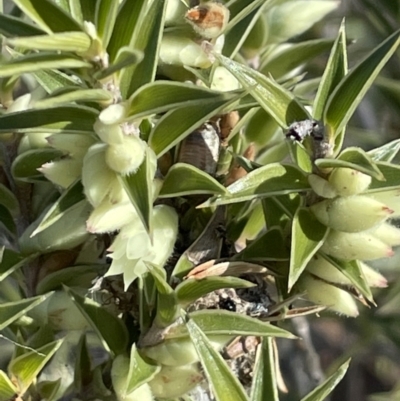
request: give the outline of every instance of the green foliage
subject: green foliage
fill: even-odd
[[[238,0],[201,5],[229,22],[211,28],[196,19],[197,8],[190,9],[184,0],[92,1],[14,0],[15,14],[0,13],[0,32],[4,49],[0,62],[0,227],[1,233],[0,298],[0,334],[13,348],[1,358],[0,399],[151,400],[209,397],[198,384],[206,379],[216,400],[278,400],[282,389],[276,338],[297,342],[284,321],[330,309],[353,317],[358,314],[357,302],[375,305],[371,287],[386,285],[385,279],[362,261],[393,255],[392,247],[400,245],[400,230],[385,221],[400,214],[397,191],[400,187],[399,167],[393,162],[400,148],[398,139],[368,151],[343,145],[348,124],[373,83],[400,44],[400,31],[392,33],[348,71],[346,26],[342,22],[335,40],[301,36],[339,5],[336,1]],[[347,372],[348,360],[301,400],[324,400]],[[377,224],[365,230],[338,206],[332,213],[333,199],[340,206],[349,199],[359,205],[361,216],[377,216]],[[325,69],[310,80],[303,75],[314,58],[331,49]],[[250,357],[252,380],[250,386],[234,366],[244,355]],[[398,84],[387,78],[378,78],[378,86],[398,98]],[[230,355],[245,337],[253,340],[253,349],[242,349],[240,356]],[[186,20],[198,26],[195,32]]]

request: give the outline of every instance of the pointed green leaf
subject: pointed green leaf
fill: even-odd
[[[74,102],[92,102],[99,103],[105,106],[111,104],[113,100],[113,96],[111,92],[103,89],[76,89],[78,90],[73,90],[67,93],[49,97],[35,102],[34,105],[35,109],[44,109]]]
[[[102,43],[103,48],[106,49],[112,35],[114,27],[118,12],[119,0],[99,0],[96,2],[95,21],[95,25],[97,29],[97,33]]]
[[[213,205],[219,205],[235,203],[253,199],[277,195],[281,195],[295,192],[299,192],[310,189],[307,179],[300,170],[293,166],[287,165],[282,165],[278,163],[273,163],[254,170],[228,187],[229,194],[211,198],[200,206],[207,207]]]
[[[138,28],[138,22],[141,14],[141,10],[147,5],[147,0],[137,0],[133,2],[129,1],[125,1],[121,6],[118,13],[111,38],[107,48],[110,60],[113,64],[119,50],[125,46],[129,46],[132,41],[132,37],[134,33]]]
[[[37,377],[40,372],[62,344],[62,339],[48,344],[36,350],[29,351],[12,360],[9,366],[10,373],[15,379],[18,384],[19,391],[23,394]]]
[[[338,35],[334,43],[326,66],[318,88],[318,90],[313,105],[313,117],[317,120],[321,120],[324,112],[325,107],[329,97],[340,82],[347,73],[347,60],[346,37],[345,26],[343,20]]]
[[[359,264],[358,260],[349,261],[349,262],[338,260],[327,255],[323,254],[323,257],[333,265],[348,278],[357,290],[369,301],[374,304],[373,296],[370,288],[366,280],[362,269]]]
[[[0,222],[4,224],[4,229],[9,231],[10,235],[11,238],[12,236],[11,232],[12,233],[16,233],[16,227],[14,219],[10,212],[6,207],[1,204],[0,205]],[[5,232],[4,235],[8,235]]]
[[[192,106],[182,107],[168,112],[160,119],[150,134],[149,143],[151,147],[159,157],[173,147],[205,122],[225,109],[239,97],[228,100],[219,98],[212,100],[211,99],[205,104]]]
[[[64,285],[71,287],[89,288],[93,286],[93,281],[104,274],[107,269],[106,265],[96,264],[85,265],[80,265],[64,268],[58,271],[46,275],[38,284],[35,291],[40,295],[53,290],[60,289]]]
[[[214,310],[201,310],[190,313],[190,317],[203,332],[210,337],[212,335],[247,336],[277,337],[282,338],[293,339],[297,337],[287,331],[269,323],[244,315],[220,309]],[[188,333],[185,325],[177,325],[170,328],[166,334],[166,339],[171,339],[187,337]]]
[[[266,7],[270,7],[272,2],[266,2],[263,0],[242,0],[240,1],[231,2],[230,7],[230,20],[227,26],[226,31],[225,44],[224,42],[223,54],[229,57],[233,58],[240,49],[243,44],[262,13]]]
[[[14,0],[14,3],[31,19],[42,29],[49,33],[55,32],[74,31],[80,31],[81,29],[80,25],[67,13],[54,2],[50,0]]]
[[[251,401],[279,401],[278,389],[277,388],[276,365],[276,361],[274,351],[273,339],[269,337],[262,339],[262,344],[258,347],[256,357],[253,380],[251,390]]]
[[[241,252],[234,256],[234,259],[254,261],[275,261],[279,260],[281,261],[288,260],[290,255],[285,243],[281,229],[274,227],[273,228],[264,233],[259,237],[249,243]]]
[[[45,69],[56,69],[79,68],[89,68],[93,66],[90,63],[72,55],[73,54],[61,54],[55,53],[41,52],[39,53],[32,53],[15,58],[0,64],[0,77],[6,77],[39,71]]]
[[[2,330],[9,325],[17,320],[21,317],[27,314],[27,312],[43,302],[51,295],[51,293],[44,295],[13,302],[5,302],[0,305],[0,330]]]
[[[159,197],[172,197],[188,195],[203,194],[226,194],[227,190],[216,180],[207,173],[193,166],[183,163],[176,163],[170,168],[166,177],[159,195]]]
[[[6,15],[0,12],[0,33],[7,37],[11,37],[18,36],[20,37],[38,35],[46,33],[34,25],[33,25],[24,21],[20,18],[15,17],[10,15]]]
[[[2,247],[0,254],[0,282],[24,265],[31,259],[25,258],[21,255],[13,250]]]
[[[365,151],[360,148],[354,147],[350,147],[342,151],[340,155],[335,159],[318,159],[314,162],[318,167],[323,168],[348,167],[349,168],[354,169],[363,173],[369,175],[378,180],[384,181],[385,177],[384,176],[377,165]]]
[[[143,59],[143,52],[133,49],[126,47],[124,47],[119,50],[116,59],[114,63],[108,67],[95,73],[94,78],[98,80],[101,80],[121,70],[126,67],[128,67],[132,65],[137,64]]]
[[[137,90],[129,99],[130,106],[129,113],[129,117],[133,119],[161,113],[183,106],[194,106],[201,107],[211,101],[228,101],[234,98],[238,94],[232,93],[220,93],[212,90],[187,83],[168,81],[157,81],[152,83],[144,85]]]
[[[16,395],[18,391],[14,384],[12,382],[8,377],[4,371],[0,370],[0,401],[8,401],[15,398],[14,396]]]
[[[16,157],[12,165],[12,173],[14,177],[19,180],[28,182],[43,181],[45,177],[37,170],[44,164],[59,158],[63,155],[63,152],[56,149],[46,148],[41,149],[37,149],[29,150],[23,153]]]
[[[161,42],[161,37],[163,32],[164,20],[166,5],[166,0],[152,1],[147,9],[142,8],[140,18],[140,26],[136,27],[133,39],[131,45],[136,49],[143,52],[144,56],[143,60],[138,64],[123,70],[120,77],[120,85],[122,96],[125,99],[132,95],[141,86],[154,80],[157,66],[159,49]]]
[[[224,288],[247,288],[254,287],[255,284],[240,278],[234,277],[223,277],[213,276],[211,277],[206,277],[200,280],[192,279],[192,278],[184,281],[178,285],[175,291],[178,301],[182,305],[186,305],[213,291]]]
[[[84,52],[88,50],[91,44],[91,39],[86,33],[80,32],[67,32],[65,33],[60,33],[48,35],[32,36],[26,37],[12,38],[7,40],[6,43],[15,47],[21,47],[25,49],[38,50],[74,52]]]
[[[10,212],[10,213],[14,214],[18,212],[19,206],[18,201],[16,197],[13,192],[9,189],[2,183],[0,183],[0,204],[1,204],[7,208]]]
[[[239,81],[243,86],[254,98],[265,111],[282,127],[287,127],[295,121],[305,120],[310,118],[309,114],[301,104],[300,104],[292,93],[271,79],[247,66],[238,63],[224,56],[215,54],[216,57],[224,67],[228,69]]]
[[[128,342],[128,335],[126,327],[120,319],[112,314],[101,305],[97,303],[93,300],[82,296],[78,294],[70,288],[64,287],[66,291],[72,299],[80,311],[101,340],[102,344],[107,351],[117,355],[124,353]]]
[[[385,179],[384,181],[378,180],[373,177],[372,181],[367,192],[375,192],[400,188],[400,166],[387,162],[378,162],[377,166],[383,175]]]
[[[0,115],[0,133],[19,132],[33,132],[44,133],[42,132],[56,133],[60,132],[67,133],[93,133],[93,125],[97,117],[98,112],[87,107],[81,106],[58,106],[60,107],[49,108],[45,114],[42,110],[28,110]]]
[[[213,347],[205,335],[193,320],[189,319],[186,324],[188,330],[194,346],[198,354],[208,382],[212,386],[214,395],[217,401],[248,401],[248,398],[243,387],[241,385],[236,377],[235,377],[222,357]]]
[[[371,86],[376,77],[386,63],[391,57],[400,43],[400,30],[390,36],[370,53],[366,58],[350,71],[337,87],[330,97],[325,110],[324,117],[324,121],[330,128],[334,136],[340,133],[345,127],[367,91]]]
[[[346,372],[349,366],[350,359],[343,364],[328,378],[320,385],[310,393],[301,399],[301,401],[324,401],[326,398],[333,390],[342,379]]]
[[[158,267],[148,265],[149,270],[154,279],[158,294],[157,311],[156,320],[155,320],[160,327],[166,327],[171,324],[177,319],[178,307],[177,299],[175,293],[166,280],[166,275],[164,270]]]
[[[44,71],[42,70],[31,73],[35,78],[41,87],[49,94],[53,92],[58,89],[62,89],[66,87],[78,87],[78,82],[74,80],[68,75],[56,70],[48,70]]]
[[[94,23],[95,19],[95,10],[97,1],[77,0],[69,0],[70,8],[71,15],[78,21],[82,24],[85,21],[89,21]]]
[[[322,245],[329,231],[328,227],[321,224],[315,217],[311,211],[305,208],[299,208],[294,217],[292,227],[291,255],[290,262],[290,270],[288,280],[288,289],[290,290],[300,276],[301,274],[312,257]]]
[[[390,162],[391,162],[396,155],[397,155],[400,150],[400,139],[398,139],[371,150],[366,153],[375,161]]]
[[[153,202],[153,187],[152,183],[154,178],[154,156],[150,148],[146,147],[146,154],[144,160],[136,172],[125,176],[119,176],[119,179],[124,187],[129,198],[136,210],[148,233],[151,233],[151,221]]]
[[[75,366],[74,373],[74,388],[79,392],[84,391],[85,385],[92,382],[93,378],[93,374],[91,368],[90,351],[89,353],[87,342],[87,338],[85,332],[81,336],[77,345],[76,354]]]
[[[260,71],[265,74],[271,74],[276,79],[277,79],[292,71],[330,48],[332,44],[332,39],[316,39],[293,44],[285,44],[276,48],[275,50],[269,53],[267,58],[262,63],[260,67]]]
[[[129,394],[139,387],[143,384],[148,382],[162,369],[158,366],[147,363],[140,355],[134,343],[131,348],[129,370],[127,377],[127,381],[126,394]]]

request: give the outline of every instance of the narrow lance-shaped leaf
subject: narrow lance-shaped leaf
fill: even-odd
[[[114,62],[118,52],[123,46],[130,46],[135,29],[137,29],[138,23],[142,8],[147,4],[146,0],[135,0],[134,2],[128,1],[123,2],[119,10],[115,23],[111,38],[107,48],[110,60],[110,62]]]
[[[172,110],[165,114],[158,122],[150,134],[149,144],[158,156],[161,156],[209,119],[229,107],[229,106],[242,95],[237,95],[236,98],[216,98],[200,105],[192,105]]]
[[[208,174],[193,166],[182,163],[175,163],[169,170],[166,177],[159,195],[159,197],[173,197],[198,194],[226,194],[227,190],[216,180]]]
[[[161,42],[161,37],[163,30],[166,4],[166,0],[152,1],[148,9],[142,8],[140,20],[140,25],[135,28],[132,44],[133,48],[143,52],[144,56],[143,60],[138,64],[122,71],[120,79],[120,86],[123,98],[127,98],[135,92],[141,86],[154,80],[157,66],[159,49]]]
[[[276,360],[275,360],[273,339],[270,337],[263,339],[257,350],[253,381],[251,391],[251,401],[279,401],[279,397],[277,388],[276,365]]]
[[[74,52],[84,52],[88,50],[91,43],[91,39],[86,33],[80,32],[67,32],[65,33],[60,33],[48,35],[32,36],[26,37],[12,38],[7,40],[6,43],[15,47],[21,47],[25,49],[40,50]]]
[[[46,33],[37,27],[24,21],[20,18],[14,17],[10,15],[6,15],[0,12],[0,33],[7,37],[12,37],[17,36],[21,37],[45,34]]]
[[[66,87],[79,87],[79,84],[68,75],[61,72],[57,70],[41,70],[31,73],[35,78],[41,87],[49,94],[58,89],[62,89]]]
[[[230,8],[231,16],[226,31],[226,36],[223,50],[223,54],[229,57],[233,58],[239,50],[242,45],[245,41],[263,11],[266,7],[270,7],[270,4],[276,1],[270,1],[266,2],[263,0],[244,0],[238,1],[232,3]]]
[[[49,0],[14,0],[14,3],[31,19],[41,28],[49,33],[53,32],[76,31],[80,31],[81,27],[75,20],[54,2]]]
[[[63,340],[59,340],[48,344],[35,350],[29,351],[12,360],[9,366],[10,373],[16,382],[18,383],[19,391],[23,394],[37,377],[39,373],[61,345]]]
[[[161,327],[166,327],[175,321],[177,317],[179,307],[178,306],[176,296],[174,291],[166,281],[165,271],[159,267],[148,264],[148,268],[150,272],[154,279],[158,294],[157,311],[155,322]]]
[[[41,52],[39,53],[31,53],[3,63],[0,66],[0,77],[9,77],[9,76],[38,71],[45,69],[55,69],[78,68],[89,68],[93,65],[85,61],[70,54],[62,54]]]
[[[18,391],[16,387],[8,377],[6,373],[4,371],[0,370],[0,401],[8,401],[14,398]]]
[[[301,274],[312,257],[322,245],[325,238],[329,231],[328,227],[322,225],[308,209],[303,208],[299,208],[294,217],[292,227],[291,255],[290,262],[290,270],[288,280],[288,289],[290,290],[300,276]]]
[[[324,122],[328,125],[334,136],[340,133],[342,129],[346,126],[351,117],[367,91],[380,71],[396,50],[400,43],[400,30],[395,32],[369,54],[365,59],[350,71],[337,87],[330,97],[324,113]]]
[[[200,107],[210,101],[219,100],[223,100],[227,101],[237,96],[237,93],[222,93],[188,83],[168,81],[158,81],[144,85],[137,90],[129,99],[130,106],[129,111],[129,117],[133,119],[141,117],[168,111],[178,107],[194,105]]]
[[[208,381],[212,386],[214,395],[217,401],[248,401],[248,398],[243,388],[236,377],[232,373],[220,354],[213,348],[210,342],[202,331],[201,331],[193,320],[189,319],[186,324],[194,346],[197,352]]]
[[[329,97],[336,87],[347,73],[347,60],[346,37],[345,26],[343,20],[338,35],[334,43],[326,66],[318,88],[318,90],[313,105],[313,117],[317,120],[321,120],[323,115],[324,110]]]
[[[30,236],[32,237],[45,229],[56,222],[62,217],[64,212],[81,200],[85,199],[83,192],[83,187],[80,181],[77,181],[66,190],[47,212],[41,221],[39,225]]]
[[[139,387],[143,384],[148,382],[159,372],[161,368],[156,365],[152,365],[148,363],[142,358],[138,352],[135,344],[133,344],[131,348],[129,370],[127,377],[127,381],[126,394],[129,394]]]
[[[128,341],[128,335],[126,327],[119,318],[113,315],[99,304],[88,298],[83,297],[72,290],[65,287],[66,291],[71,297],[75,304],[99,337],[104,347],[108,352],[112,352],[115,356],[124,352]]]
[[[243,86],[271,116],[280,126],[286,128],[295,121],[299,121],[309,119],[310,115],[298,101],[292,93],[271,79],[247,66],[241,64],[221,55],[214,54],[215,56],[223,66],[229,70],[239,81]]]
[[[92,109],[82,106],[60,106],[48,109],[46,113],[41,110],[28,110],[0,115],[0,133],[19,132],[44,132],[55,133],[63,131],[63,133],[73,132],[78,133],[93,133],[93,125],[97,116],[98,112]]]
[[[278,163],[272,163],[254,170],[228,187],[229,194],[211,198],[199,206],[204,207],[208,207],[212,205],[219,205],[236,203],[248,200],[252,200],[258,198],[294,193],[310,189],[309,183],[303,173],[296,167],[288,165],[282,165]]]
[[[119,3],[119,0],[98,0],[96,3],[95,20],[95,24],[97,29],[97,33],[101,40],[103,48],[106,49],[112,34],[117,16]]]
[[[349,366],[350,359],[343,364],[328,378],[320,385],[316,388],[310,393],[301,399],[301,401],[324,401],[326,398],[333,390],[342,379],[346,372]]]
[[[14,302],[5,302],[0,305],[0,330],[2,330],[9,325],[21,317],[25,315],[32,309],[46,300],[51,294],[51,293],[44,295],[26,299]]]
[[[145,228],[150,235],[151,231],[151,223],[153,191],[154,165],[155,158],[151,149],[146,146],[146,152],[144,160],[136,172],[125,176],[118,176],[139,216]]]

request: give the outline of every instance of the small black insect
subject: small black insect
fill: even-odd
[[[295,122],[290,125],[286,135],[287,138],[298,142],[302,142],[307,136],[311,136],[314,140],[318,140],[322,141],[324,138],[324,131],[323,127],[319,121],[308,119],[301,121]]]
[[[228,298],[221,298],[218,304],[220,308],[221,309],[222,309],[234,312],[236,311],[236,304],[232,299],[228,297]]]

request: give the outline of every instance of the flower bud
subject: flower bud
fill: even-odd
[[[191,339],[175,339],[171,340],[168,340],[154,346],[142,349],[142,353],[160,364],[168,366],[182,366],[195,363],[199,361],[199,358],[196,350],[193,345]],[[232,338],[232,336],[222,335],[216,335],[208,337],[214,349],[218,351],[222,349]]]
[[[84,187],[84,192],[89,202],[95,207],[101,204],[104,198],[108,196],[112,203],[121,201],[126,195],[114,171],[109,168],[105,161],[105,152],[108,145],[104,144],[94,144],[88,151],[84,158],[82,172],[82,183]]]
[[[388,223],[383,223],[378,226],[370,231],[373,235],[382,241],[391,246],[396,246],[400,245],[400,229]]]
[[[136,172],[136,171],[144,160],[146,145],[144,141],[137,137],[132,135],[133,136],[125,136],[122,143],[118,144],[109,144],[105,153],[105,160],[107,164],[111,169],[120,174],[125,175]]]
[[[208,55],[202,47],[189,38],[175,33],[164,33],[161,44],[159,58],[162,63],[170,65],[175,65],[186,66],[205,69],[210,67],[213,64]]]
[[[332,171],[329,177],[329,182],[335,189],[339,195],[344,196],[349,196],[358,194],[364,192],[369,186],[371,182],[371,177],[356,170],[348,168],[337,168]]]
[[[368,196],[387,205],[388,207],[394,211],[392,217],[399,217],[400,215],[400,189],[396,189],[394,190],[385,191],[381,192],[377,192],[369,193]]]
[[[199,35],[207,39],[216,38],[222,34],[228,23],[229,19],[229,9],[222,4],[213,2],[208,2],[192,8],[188,10],[185,17]]]
[[[326,305],[329,309],[348,316],[353,317],[358,316],[358,311],[356,303],[353,297],[349,293],[323,281],[313,277],[308,274],[303,274],[300,278],[297,284],[297,288],[302,292],[306,292],[306,297],[312,302],[321,305]]]
[[[362,260],[371,260],[393,256],[394,253],[391,247],[377,238],[373,235],[367,232],[353,233],[348,233],[332,230],[331,230],[321,248],[321,250],[331,256],[338,258],[338,259],[348,261],[357,259]]]
[[[121,229],[125,225],[130,223],[134,219],[138,217],[135,209],[131,202],[121,202],[113,205],[108,198],[105,198],[100,205],[99,205],[93,210],[86,223],[87,231],[91,233],[110,233]]]
[[[385,277],[375,270],[369,266],[362,262],[359,262],[360,266],[368,285],[371,287],[384,288],[388,286],[388,283]]]
[[[324,198],[333,198],[337,196],[337,193],[335,189],[328,181],[321,177],[315,174],[310,174],[308,177],[308,181],[311,187],[316,194]]]
[[[108,144],[119,144],[123,142],[124,135],[121,127],[117,124],[105,124],[98,119],[97,119],[93,127],[96,133],[102,141]]]
[[[333,265],[324,258],[316,254],[307,265],[306,270],[316,276],[326,281],[336,284],[344,285],[348,285],[348,286],[352,285],[351,281],[340,271]]]
[[[366,230],[386,220],[392,212],[386,205],[381,203],[366,196],[350,196],[348,197],[340,197],[330,200],[325,200],[311,206],[310,208],[318,220],[323,224],[336,230],[347,232],[358,232]]]
[[[98,116],[100,122],[106,125],[113,125],[122,123],[123,121],[127,116],[127,105],[123,103],[119,103],[117,104],[113,104],[104,109],[99,115],[99,118]]]
[[[203,376],[197,364],[174,367],[164,366],[161,370],[149,383],[153,395],[158,398],[178,398],[184,395],[195,387],[203,380]]]

